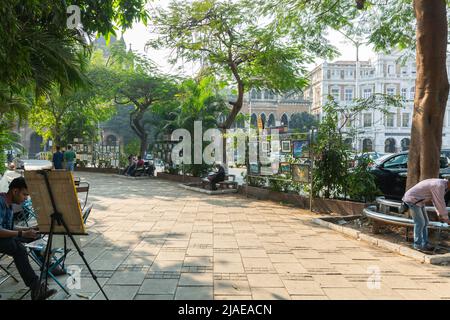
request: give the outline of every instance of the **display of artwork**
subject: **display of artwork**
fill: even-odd
[[[281,173],[290,173],[291,170],[290,163],[286,162],[281,162],[280,165],[280,169]]]
[[[298,141],[293,141],[293,157],[296,158],[308,157],[310,155],[307,153],[308,141],[306,140],[300,140]]]
[[[272,167],[271,166],[269,167],[261,166],[260,169],[260,175],[265,176],[273,175]]]
[[[260,171],[259,169],[259,165],[256,163],[250,163],[250,170],[249,170],[251,175],[258,175]]]
[[[291,141],[289,140],[283,140],[285,141],[281,141],[281,152],[286,153],[290,153],[291,151]]]
[[[309,181],[309,173],[310,167],[309,165],[299,164],[293,164],[291,165],[292,171],[292,175],[293,181],[303,183],[308,183]]]

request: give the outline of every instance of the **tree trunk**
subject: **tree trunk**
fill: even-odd
[[[442,132],[443,122],[449,90],[449,86],[446,65],[447,31],[446,1],[442,0],[414,0],[414,8],[417,21],[416,34],[416,59],[417,73],[415,92],[414,109],[411,133],[411,141],[409,153],[408,167],[407,190],[424,179],[439,177],[439,160],[442,141]]]
[[[146,154],[147,148],[148,135],[146,132],[145,127],[142,123],[143,117],[147,109],[143,109],[141,108],[130,114],[130,125],[132,129],[136,134],[140,140],[140,156],[144,158],[145,152]]]

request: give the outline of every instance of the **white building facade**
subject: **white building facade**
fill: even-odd
[[[350,103],[354,98],[366,98],[377,93],[401,96],[405,101],[402,108],[390,107],[388,115],[376,110],[370,110],[362,112],[351,125],[357,134],[346,141],[358,152],[369,151],[375,151],[383,153],[390,153],[404,151],[409,149],[414,97],[415,93],[416,66],[414,58],[401,61],[400,54],[378,54],[373,61],[345,61],[339,61],[332,63],[325,62],[313,69],[310,75],[310,86],[307,91],[308,98],[312,101],[311,112],[319,117],[323,116],[322,106],[326,103],[329,94],[342,106]],[[444,120],[442,148],[450,148],[450,118],[447,111]],[[449,109],[450,103],[446,104]],[[447,63],[449,66],[450,58]]]

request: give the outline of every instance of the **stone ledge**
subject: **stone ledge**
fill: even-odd
[[[177,185],[187,190],[198,192],[210,195],[214,195],[227,194],[236,193],[239,191],[236,189],[230,189],[212,190],[207,190],[202,188],[190,186],[183,184],[179,184]]]
[[[364,234],[359,231],[353,229],[335,224],[331,222],[323,220],[322,218],[316,218],[311,221],[318,225],[323,226],[328,228],[339,232],[354,239],[364,241],[381,248],[386,249],[404,256],[417,260],[422,263],[434,264],[436,265],[450,263],[450,253],[437,255],[428,255],[415,250],[410,248],[403,245],[393,243],[386,240],[377,238],[367,234]]]
[[[128,176],[116,174],[115,175],[111,175],[114,177],[126,179],[132,179],[137,180],[150,179],[155,178],[157,177],[141,176],[136,177],[132,176]]]

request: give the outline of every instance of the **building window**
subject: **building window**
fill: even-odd
[[[364,89],[363,92],[363,98],[367,99],[368,98],[372,95],[372,90],[370,89]]]
[[[393,75],[395,74],[394,69],[394,65],[388,65],[388,73],[389,75]]]
[[[340,100],[340,90],[336,88],[332,88],[334,89],[331,89],[331,96],[333,96],[334,100]]]
[[[388,93],[386,94],[392,96],[395,95],[395,88],[387,88],[386,92]]]
[[[403,113],[402,116],[402,127],[409,127],[410,118],[410,114],[408,113]]]
[[[345,101],[351,101],[353,98],[353,89],[345,89]]]
[[[401,92],[402,99],[405,99],[406,101],[407,97],[407,88],[403,88],[402,87]]]
[[[372,114],[370,113],[365,113],[363,116],[363,126],[366,127],[371,127],[372,125]]]
[[[388,127],[394,127],[394,114],[392,113],[388,113],[390,114],[386,114],[385,121],[385,126]]]
[[[406,66],[402,66],[404,67],[401,67],[401,71],[402,75],[407,75],[407,73],[408,71]]]
[[[414,62],[411,66],[411,72],[412,74],[416,74],[416,65]]]
[[[413,100],[414,100],[415,94],[415,87],[411,87],[410,92],[410,99]]]

